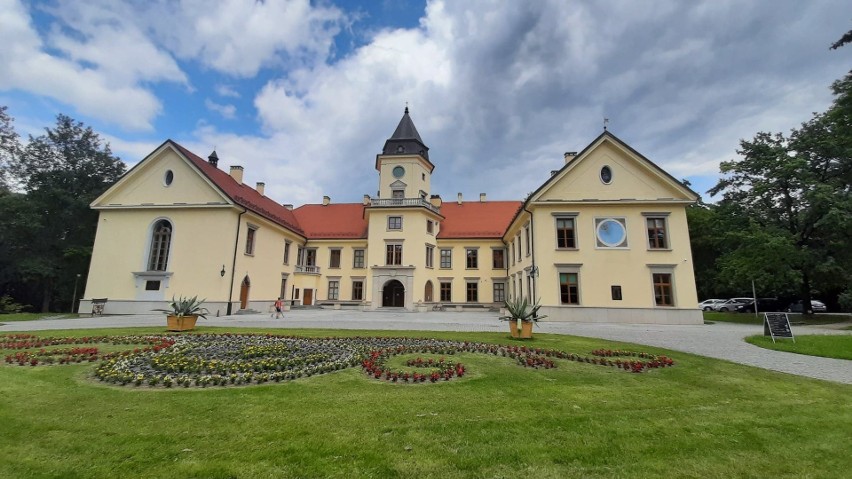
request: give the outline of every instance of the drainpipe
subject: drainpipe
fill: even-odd
[[[235,267],[239,236],[240,238],[241,221],[241,217],[247,212],[247,208],[243,208],[243,212],[238,215],[237,229],[234,246],[234,251],[232,261],[232,268],[230,286],[228,299],[227,310],[226,314],[231,316],[232,310],[232,301],[233,289],[235,277]]]
[[[536,297],[535,293],[537,272],[535,261],[534,238],[534,227],[533,216],[531,212],[527,209],[527,205],[528,201],[525,201],[523,209],[529,214],[530,218],[530,237],[531,259],[531,267],[530,274],[532,277],[532,284],[531,299],[534,303],[536,301]]]

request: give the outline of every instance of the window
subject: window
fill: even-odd
[[[673,306],[672,281],[672,275],[669,273],[653,273],[653,282],[654,286],[655,302],[657,306]]]
[[[159,291],[161,282],[159,281],[155,281],[149,280],[145,282],[145,290],[148,291]]]
[[[478,283],[474,282],[467,282],[466,285],[466,302],[478,302]]]
[[[279,297],[283,299],[286,295],[287,278],[283,278],[282,277]]]
[[[575,223],[575,218],[556,218],[557,242],[557,248],[563,248],[572,249],[576,248]]]
[[[297,252],[297,265],[304,265],[304,248],[300,246],[299,245]]]
[[[525,230],[526,250],[526,256],[530,256],[531,254],[531,243],[530,239],[531,239],[530,235],[530,231],[529,227],[526,227]]]
[[[386,265],[402,265],[402,244],[390,244],[386,246]]]
[[[400,216],[389,216],[388,219],[388,230],[401,230],[402,228],[402,217]]]
[[[353,268],[365,268],[365,250],[361,249],[355,249],[354,252]]]
[[[433,234],[434,228],[434,222],[431,220],[427,220],[426,225],[427,233],[429,234]]]
[[[352,282],[352,300],[363,300],[363,281],[357,280]]]
[[[329,268],[340,268],[341,258],[341,249],[331,249],[330,252]]]
[[[618,300],[618,301],[622,300],[622,289],[620,285],[612,285],[611,288],[612,299],[614,300]]]
[[[440,267],[447,269],[452,267],[452,249],[440,249]]]
[[[623,218],[596,218],[596,228],[597,246],[605,248],[627,248],[626,220]]]
[[[517,239],[517,254],[518,262],[522,262],[522,242],[520,234],[518,234]]]
[[[400,189],[395,189],[393,190],[392,191],[392,198],[397,199],[401,199],[405,198],[405,195],[404,190]]]
[[[300,289],[298,289],[294,288],[293,295],[293,299],[299,299],[300,297]]]
[[[255,241],[257,228],[249,226],[247,232],[245,251],[245,255],[253,255],[254,251]]]
[[[285,265],[289,264],[290,248],[291,244],[290,240],[285,242],[284,251],[284,255],[283,262]]]
[[[440,300],[443,302],[452,302],[452,288],[450,282],[440,282]]]
[[[478,249],[468,248],[466,251],[466,269],[478,269]]]
[[[426,245],[426,267],[431,268],[433,267],[434,246],[428,245]]]
[[[304,249],[305,256],[304,266],[316,266],[316,249],[312,248],[310,249]]]
[[[168,187],[172,184],[174,178],[174,174],[172,170],[167,170],[164,177],[164,185]]]
[[[148,271],[167,271],[169,253],[172,229],[170,222],[166,220],[160,220],[153,226],[151,245],[148,266]]]
[[[505,251],[502,249],[493,249],[492,252],[492,263],[494,269],[501,269],[505,268]]]
[[[666,233],[666,218],[648,217],[646,220],[649,244],[649,249],[668,249],[668,243]]]
[[[499,282],[495,282],[493,285],[493,302],[504,302],[506,298],[505,287],[505,283]]]
[[[559,273],[561,304],[579,304],[578,273]]]
[[[331,280],[328,284],[328,300],[337,300],[339,296],[339,281],[335,280]]]
[[[511,258],[512,265],[514,266],[516,261],[515,258],[515,251],[514,242],[513,240],[510,244]]]

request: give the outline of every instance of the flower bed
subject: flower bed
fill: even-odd
[[[488,354],[513,359],[519,366],[548,369],[556,367],[555,360],[568,360],[621,369],[638,373],[649,369],[673,366],[674,362],[669,358],[642,352],[597,350],[586,356],[559,350],[431,339],[368,337],[340,338],[306,338],[265,334],[226,334],[219,334],[97,337],[87,338],[39,338],[27,335],[0,335],[0,346],[20,351],[6,356],[6,363],[19,365],[64,364],[101,361],[95,371],[95,378],[109,383],[172,387],[198,387],[259,384],[284,381],[331,372],[359,365],[368,377],[396,383],[419,383],[445,381],[465,376],[466,369],[463,363],[446,359],[458,353]],[[94,346],[45,350],[44,346],[80,344],[90,345],[98,343],[141,346],[129,351],[102,353]],[[402,354],[435,355],[440,359],[418,357],[405,363],[412,370],[392,369],[387,364],[388,358]],[[39,348],[37,352],[25,350]]]

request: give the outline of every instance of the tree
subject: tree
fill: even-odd
[[[8,173],[7,173],[9,165],[18,154],[20,150],[19,136],[15,131],[13,125],[13,119],[6,112],[7,106],[0,106],[0,193],[6,192],[10,191]]]
[[[89,204],[124,173],[126,167],[91,128],[64,115],[58,115],[55,128],[45,128],[45,134],[38,137],[29,137],[28,143],[10,165],[10,171],[23,187],[26,197],[26,207],[13,200],[14,212],[19,220],[16,237],[23,241],[26,253],[17,258],[16,269],[21,281],[37,289],[42,311],[49,311],[58,285],[63,286],[60,290],[63,294],[78,272],[83,274],[88,267],[97,223],[97,213],[89,208]]]

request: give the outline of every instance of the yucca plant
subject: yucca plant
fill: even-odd
[[[499,319],[508,321],[535,322],[548,316],[539,316],[538,312],[541,306],[539,299],[531,303],[526,297],[510,298],[505,301],[505,306],[509,315],[500,317]]]
[[[171,309],[156,309],[153,311],[162,311],[178,317],[191,316],[197,316],[206,319],[206,314],[209,314],[209,311],[201,306],[206,299],[198,300],[196,295],[190,298],[181,296],[176,298],[173,296],[172,300],[169,304]]]

